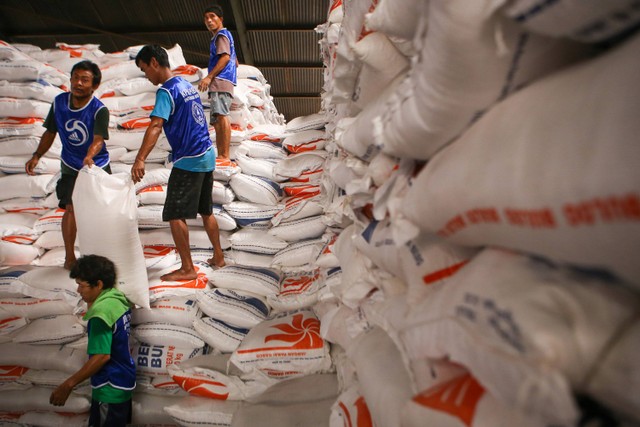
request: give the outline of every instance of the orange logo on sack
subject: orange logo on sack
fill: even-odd
[[[279,341],[293,344],[289,346],[255,348],[243,350],[237,350],[238,354],[249,353],[253,353],[262,351],[283,350],[289,350],[293,349],[306,350],[322,348],[325,343],[320,335],[320,323],[318,319],[310,318],[303,320],[303,314],[296,314],[290,323],[283,323],[270,326],[281,331],[284,333],[265,336],[265,343],[273,341]]]
[[[452,276],[466,264],[469,262],[466,260],[461,262],[445,268],[431,273],[423,276],[423,282],[428,285],[432,284],[438,281]]]
[[[469,374],[464,375],[425,391],[415,396],[412,400],[423,406],[428,407],[440,412],[444,412],[460,419],[465,425],[470,427],[475,414],[476,407],[480,399],[485,393],[484,387],[474,378]]]
[[[198,378],[175,376],[173,376],[174,381],[180,385],[184,390],[191,394],[215,399],[222,400],[227,400],[230,393],[214,393],[208,386],[220,387],[226,389],[226,385],[224,383]]]
[[[3,380],[7,380],[10,378],[18,379],[25,373],[30,369],[26,367],[10,365],[11,366],[0,366],[0,376]]]

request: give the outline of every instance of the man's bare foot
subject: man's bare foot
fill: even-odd
[[[215,268],[221,268],[225,266],[226,264],[223,257],[221,257],[221,259],[216,260],[216,257],[213,257],[209,259],[208,258],[207,262],[209,265]]]
[[[174,281],[189,280],[193,280],[197,278],[197,274],[195,270],[186,271],[179,269],[163,275],[161,277],[161,281]]]
[[[65,269],[70,271],[75,263],[76,261],[75,257],[74,259],[65,259],[64,266]]]

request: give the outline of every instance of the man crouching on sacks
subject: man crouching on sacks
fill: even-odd
[[[56,96],[43,125],[46,129],[41,138],[38,146],[32,157],[25,165],[26,174],[35,175],[35,169],[40,159],[51,147],[57,133],[62,141],[61,162],[61,176],[57,183],[56,190],[60,208],[65,209],[62,219],[62,230],[65,252],[64,268],[69,270],[75,261],[75,243],[77,231],[72,201],[72,195],[79,170],[86,165],[90,167],[94,164],[110,173],[110,158],[104,140],[108,139],[109,112],[106,106],[93,95],[101,83],[102,74],[98,66],[90,61],[81,61],[72,66],[70,82],[71,91]]]
[[[50,403],[55,406],[63,406],[74,387],[86,379],[91,378],[92,393],[89,426],[97,427],[106,426],[123,427],[131,422],[132,408],[132,393],[136,384],[135,364],[130,352],[129,345],[131,312],[130,303],[122,292],[114,287],[116,280],[116,272],[114,263],[105,257],[94,255],[87,255],[78,259],[72,267],[70,275],[78,285],[78,291],[82,298],[88,304],[88,309],[83,319],[88,321],[88,341],[87,352],[90,358],[81,368],[53,391],[50,397]]]
[[[181,261],[181,268],[160,277],[165,281],[190,280],[198,277],[191,257],[188,226],[185,219],[196,218],[197,214],[201,215],[204,227],[214,250],[213,257],[207,261],[214,267],[223,267],[225,263],[220,242],[218,222],[212,213],[212,192],[216,153],[213,148],[203,107],[197,90],[191,83],[179,76],[173,76],[166,51],[158,45],[146,45],[139,52],[135,60],[137,66],[142,70],[149,81],[155,85],[162,84],[156,93],[156,99],[154,108],[150,115],[151,122],[144,135],[142,144],[131,170],[132,180],[137,183],[145,176],[145,160],[155,145],[159,136],[163,129],[172,149],[173,166],[168,183],[166,200],[163,211],[163,221],[169,221],[172,236]]]

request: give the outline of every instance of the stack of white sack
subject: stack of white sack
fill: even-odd
[[[632,359],[638,312],[637,274],[630,255],[638,252],[634,216],[638,184],[631,146],[636,83],[629,79],[638,50],[634,39],[621,43],[640,18],[631,0],[590,7],[571,0],[555,2],[481,2],[471,8],[456,1],[333,1],[325,24],[318,26],[326,69],[322,104],[327,116],[325,148],[329,154],[321,184],[325,222],[338,234],[322,259],[337,266],[326,272],[327,295],[314,309],[321,321],[321,335],[332,344],[342,393],[332,408],[331,427],[352,424],[418,426],[574,425],[585,422],[633,424],[640,420],[633,392],[639,367]],[[547,186],[540,186],[540,170],[549,170],[549,162],[560,165]],[[494,245],[521,250],[520,254],[481,248]],[[556,227],[547,229],[547,210]],[[605,268],[619,279],[595,270]],[[371,70],[379,71],[372,84]]]
[[[58,416],[59,409],[49,403],[49,397],[54,388],[83,366],[86,360],[86,325],[80,318],[86,307],[80,299],[75,281],[68,276],[68,271],[60,267],[33,267],[27,266],[6,268],[0,272],[0,362],[2,368],[0,376],[0,414],[12,414],[11,420],[20,423],[46,425],[53,420],[66,419],[70,425],[86,425],[90,403],[91,390],[88,380],[79,385],[70,396],[65,408],[68,418]]]

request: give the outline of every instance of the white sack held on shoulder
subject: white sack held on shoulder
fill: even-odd
[[[89,168],[83,168],[78,175],[73,194],[73,202],[76,219],[78,245],[82,254],[95,254],[107,257],[115,263],[117,272],[117,288],[123,292],[130,301],[144,308],[149,308],[148,279],[143,251],[138,232],[137,215],[137,204],[134,186],[129,176],[122,174],[111,175],[96,166]]]

